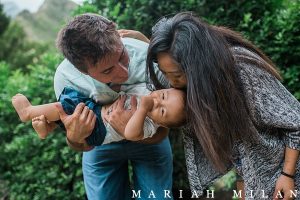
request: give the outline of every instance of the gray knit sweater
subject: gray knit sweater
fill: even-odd
[[[235,167],[244,179],[246,195],[246,199],[252,199],[250,194],[252,189],[252,196],[255,199],[263,199],[262,189],[264,191],[264,195],[269,197],[264,199],[271,199],[275,188],[275,184],[283,167],[285,147],[289,147],[300,151],[300,104],[275,77],[258,67],[244,62],[236,62],[236,67],[242,86],[243,93],[245,96],[247,106],[250,112],[250,117],[253,124],[256,128],[258,136],[255,143],[236,141],[234,147],[234,155],[242,162],[239,166],[235,160],[229,169]],[[192,132],[186,129],[184,132],[184,142],[188,174],[191,190],[199,194],[217,178],[223,175],[216,171],[205,156],[198,141]],[[241,47],[235,47],[231,49],[235,57],[244,56],[248,58],[263,62],[259,56]],[[298,159],[295,183],[298,194],[296,199],[300,199],[300,159]]]

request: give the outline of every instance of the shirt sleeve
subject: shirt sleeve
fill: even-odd
[[[60,69],[64,64],[65,66],[65,62],[67,61],[63,61],[58,67],[55,73],[54,80],[54,88],[57,101],[58,100],[62,92],[67,85],[71,85],[70,84],[66,77],[65,77]]]
[[[240,66],[242,69],[240,73],[244,88],[244,92],[246,96],[246,99],[252,120],[257,127],[269,129],[276,129],[283,133],[283,140],[286,146],[293,149],[300,150],[300,104],[296,98],[283,86],[277,78],[264,70],[252,65],[247,65],[245,64]]]
[[[106,135],[102,144],[107,144],[113,142],[117,142],[122,140],[125,139],[125,138],[120,135],[108,122],[106,125],[105,123],[107,133],[106,134]]]
[[[144,134],[144,138],[143,136],[144,140],[146,138],[152,137],[156,132],[159,126],[159,125],[153,122],[153,120],[148,117],[146,117],[144,123],[144,128],[143,126]]]

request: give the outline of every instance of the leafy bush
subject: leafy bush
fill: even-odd
[[[37,63],[40,58],[40,55],[50,48],[45,44],[41,44],[34,42],[29,42],[26,38],[25,32],[24,32],[23,28],[16,23],[12,21],[0,37],[0,47],[1,45],[0,54],[0,60],[7,62],[12,70],[17,69],[24,71],[28,71],[27,66],[28,65],[33,63]]]
[[[0,179],[8,181],[7,186],[9,189],[9,195],[11,199],[34,199],[38,200],[43,199],[83,199],[84,195],[84,191],[81,168],[81,153],[77,153],[73,151],[66,145],[64,133],[58,130],[53,133],[45,140],[40,140],[35,133],[31,126],[31,123],[20,123],[17,116],[11,104],[11,97],[18,92],[28,96],[33,104],[38,104],[56,101],[53,88],[53,78],[56,66],[61,62],[61,57],[56,54],[44,54],[40,63],[29,66],[29,73],[26,74],[18,70],[10,72],[8,64],[0,63],[0,83],[2,87],[0,107],[1,107],[0,123],[6,125],[1,127],[0,131],[1,143],[0,158],[2,161],[0,165]]]
[[[7,27],[9,23],[9,18],[4,14],[3,10],[3,6],[0,1],[0,36]]]

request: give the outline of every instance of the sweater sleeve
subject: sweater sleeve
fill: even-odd
[[[246,98],[246,102],[250,113],[251,118],[255,126],[265,129],[276,129],[283,133],[283,140],[286,146],[293,149],[300,150],[300,104],[296,98],[281,84],[277,78],[264,70],[253,65],[240,64],[240,76]]]

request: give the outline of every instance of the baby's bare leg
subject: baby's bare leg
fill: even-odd
[[[42,116],[36,117],[32,119],[32,125],[35,130],[41,139],[45,139],[50,132],[56,128],[56,124],[53,122],[48,122],[43,114]]]
[[[20,120],[23,122],[29,121],[30,120],[30,116],[28,110],[32,105],[31,104],[27,98],[23,95],[22,94],[18,94],[13,97],[12,98],[12,103],[19,116]]]
[[[58,111],[55,105],[60,103],[58,102],[52,103],[34,106],[31,105],[31,104],[25,96],[21,94],[16,94],[12,99],[12,103],[18,114],[22,122],[30,121],[31,120],[36,117],[38,117],[42,115],[44,115],[48,121],[56,121],[60,119]]]

